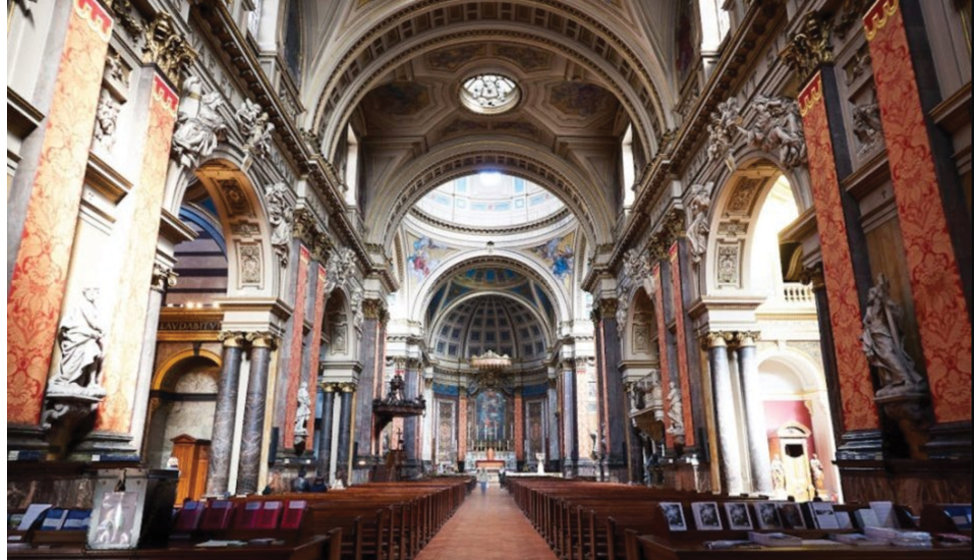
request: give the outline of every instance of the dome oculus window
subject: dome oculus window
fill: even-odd
[[[498,74],[481,74],[470,78],[465,81],[460,91],[460,98],[466,108],[478,114],[498,114],[509,110],[516,106],[520,98],[520,91],[515,82],[511,79]]]

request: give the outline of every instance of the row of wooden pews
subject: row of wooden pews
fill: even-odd
[[[25,546],[12,549],[8,546],[8,555],[13,558],[137,558],[184,559],[220,557],[241,559],[340,560],[411,560],[452,515],[475,485],[475,481],[468,477],[442,477],[415,481],[370,483],[322,493],[295,493],[188,502],[175,513],[167,545],[131,550],[89,550],[84,545],[84,533],[79,533],[75,542],[52,546]],[[25,542],[37,540],[29,536]]]
[[[799,539],[799,546],[768,548],[749,542],[750,532],[743,527],[733,527],[731,519],[719,514],[711,517],[718,525],[710,530],[696,530],[695,514],[706,506],[716,514],[728,507],[748,512],[767,509],[767,504],[785,503],[743,496],[729,497],[711,494],[580,480],[521,478],[507,478],[506,485],[518,505],[561,560],[623,560],[748,558],[803,558],[867,559],[972,558],[972,527],[967,531],[958,531],[947,521],[945,525],[925,521],[935,512],[925,511],[917,527],[902,525],[912,533],[931,533],[934,539],[926,548],[902,548],[884,545],[858,546],[827,541],[842,536],[854,535],[855,529],[821,529],[797,527],[771,531],[785,533],[791,539]],[[831,505],[849,518],[859,505]],[[665,505],[677,518],[673,527],[665,514]],[[760,527],[756,514],[752,513],[755,530]]]

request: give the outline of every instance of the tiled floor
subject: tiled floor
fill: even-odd
[[[554,554],[521,512],[508,493],[495,483],[490,483],[486,495],[482,495],[478,484],[454,515],[440,530],[429,544],[417,555],[417,560],[558,560]]]

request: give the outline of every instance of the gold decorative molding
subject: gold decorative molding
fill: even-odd
[[[816,71],[819,64],[833,62],[832,48],[830,43],[831,21],[825,16],[820,15],[815,12],[810,12],[804,18],[802,28],[788,40],[787,46],[780,53],[781,59],[796,71],[801,82],[807,79]]]
[[[271,349],[269,350],[275,350],[278,343],[278,337],[270,332],[264,331],[247,332],[246,339],[253,348],[260,347],[258,348],[266,347]]]
[[[240,348],[244,346],[246,341],[246,333],[239,331],[221,331],[218,336],[218,340],[227,348]]]
[[[144,50],[144,61],[155,63],[173,84],[180,84],[190,65],[199,56],[196,52],[177,30],[171,16],[161,10],[144,30],[145,45]]]

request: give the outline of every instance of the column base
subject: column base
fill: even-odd
[[[880,430],[862,430],[844,433],[841,437],[841,445],[837,448],[836,455],[837,462],[848,461],[857,461],[882,460],[884,456],[884,442]]]
[[[973,437],[974,433],[972,422],[958,422],[935,425],[929,429],[929,440],[923,447],[929,459],[970,459],[974,456]]]
[[[45,431],[39,426],[15,425],[8,425],[7,432],[7,461],[23,461],[27,462],[44,460],[49,451],[49,446],[45,438]]]
[[[138,463],[140,459],[139,452],[132,444],[132,438],[130,434],[97,431],[89,433],[70,453],[68,460],[72,461],[93,462],[129,462]]]

